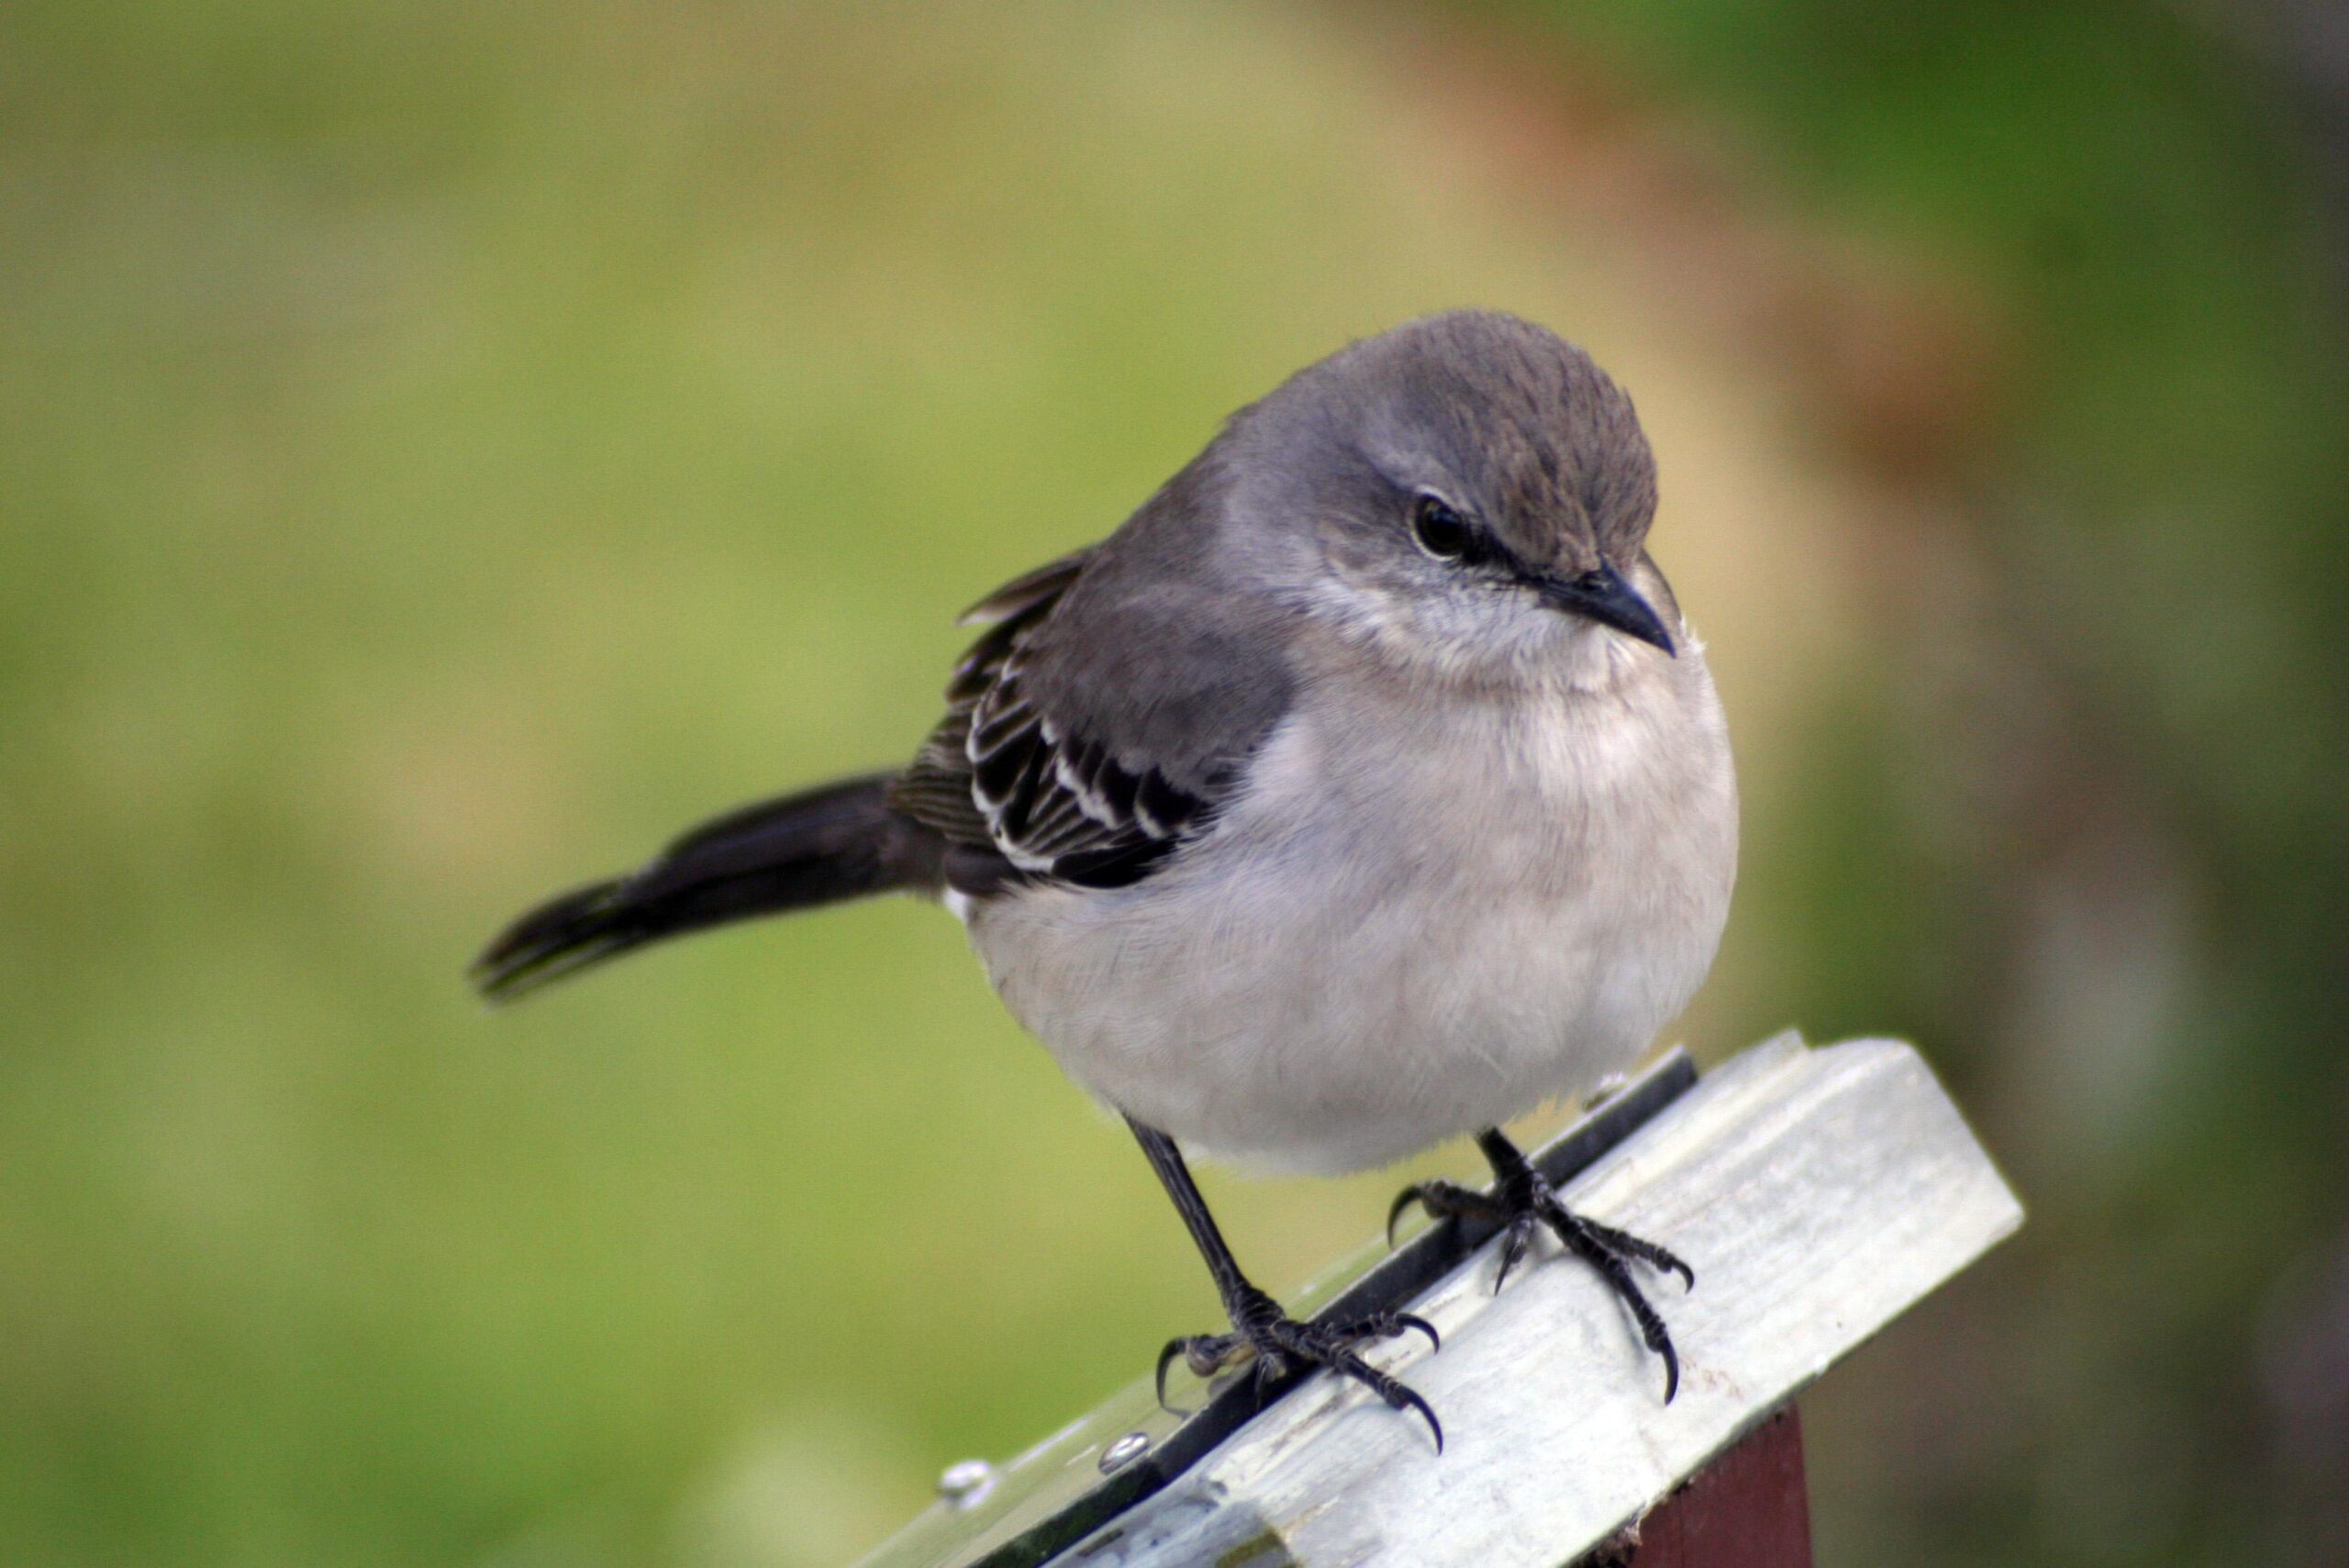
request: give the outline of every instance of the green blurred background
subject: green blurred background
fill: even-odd
[[[993,583],[1110,528],[1236,405],[1349,338],[1457,303],[1511,307],[1585,341],[1641,399],[1665,480],[1657,550],[1712,645],[1747,780],[1748,866],[1721,970],[1677,1035],[1714,1058],[1778,1028],[1904,1033],[1927,1046],[2032,1207],[2027,1232],[1857,1358],[1807,1401],[1821,1560],[1850,1563],[2339,1563],[2349,1551],[2349,403],[2342,357],[2349,40],[2336,7],[2268,3],[1589,4],[841,6],[10,0],[0,17],[0,1561],[11,1564],[824,1564],[845,1561],[918,1507],[945,1462],[1014,1451],[1140,1372],[1165,1335],[1212,1322],[1213,1295],[1143,1164],[995,1006],[949,919],[900,903],[720,935],[492,1017],[460,984],[472,947],[526,899],[633,860],[686,820],[769,790],[904,757],[932,716],[960,606]],[[1394,1174],[1341,1184],[1208,1182],[1243,1258],[1285,1289],[1374,1227]]]

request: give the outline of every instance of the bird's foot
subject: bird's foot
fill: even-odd
[[[1425,1335],[1432,1349],[1440,1349],[1439,1334],[1426,1320],[1408,1313],[1382,1313],[1343,1325],[1290,1319],[1272,1297],[1251,1286],[1232,1313],[1233,1329],[1228,1333],[1183,1337],[1170,1340],[1161,1352],[1155,1372],[1160,1405],[1166,1406],[1166,1372],[1178,1356],[1193,1373],[1204,1380],[1250,1362],[1260,1385],[1275,1382],[1297,1366],[1319,1366],[1366,1386],[1394,1410],[1416,1412],[1428,1424],[1440,1454],[1444,1444],[1442,1427],[1429,1402],[1393,1376],[1365,1362],[1357,1351],[1361,1346],[1410,1330]]]
[[[1679,1358],[1664,1321],[1646,1298],[1631,1271],[1633,1262],[1682,1276],[1686,1289],[1694,1289],[1694,1271],[1679,1257],[1659,1245],[1566,1210],[1548,1181],[1519,1154],[1513,1162],[1495,1154],[1498,1178],[1494,1191],[1485,1192],[1438,1180],[1412,1184],[1397,1196],[1387,1219],[1390,1245],[1396,1221],[1415,1203],[1435,1218],[1455,1216],[1484,1219],[1497,1226],[1504,1239],[1493,1290],[1496,1294],[1529,1249],[1537,1229],[1548,1229],[1567,1249],[1595,1269],[1629,1310],[1646,1347],[1663,1359],[1666,1374],[1665,1403],[1675,1398],[1679,1382]]]

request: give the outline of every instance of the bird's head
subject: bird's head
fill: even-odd
[[[1657,500],[1653,459],[1629,399],[1584,352],[1542,328],[1506,315],[1459,311],[1421,319],[1352,346],[1308,369],[1237,417],[1229,434],[1240,488],[1233,517],[1292,568],[1282,573],[1306,613],[1416,666],[1434,665],[1471,678],[1553,672],[1563,664],[1607,668],[1674,655],[1677,617],[1642,550]]]

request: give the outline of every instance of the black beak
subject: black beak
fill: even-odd
[[[1571,579],[1535,577],[1531,583],[1546,602],[1558,608],[1579,614],[1658,648],[1670,656],[1676,655],[1673,639],[1653,606],[1611,567],[1603,563],[1596,570]]]

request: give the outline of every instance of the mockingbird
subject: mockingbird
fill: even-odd
[[[1002,1000],[1079,1085],[1126,1118],[1208,1264],[1232,1327],[1169,1342],[1158,1375],[1178,1356],[1203,1378],[1253,1358],[1259,1376],[1319,1363],[1441,1426],[1423,1399],[1358,1353],[1367,1341],[1428,1325],[1401,1313],[1343,1326],[1296,1321],[1244,1275],[1207,1209],[1180,1149],[1269,1168],[1334,1173],[1381,1166],[1454,1135],[1474,1134],[1497,1173],[1492,1194],[1423,1183],[1396,1203],[1501,1220],[1504,1277],[1542,1227],[1605,1276],[1677,1389],[1677,1356],[1632,1267],[1694,1274],[1665,1249],[1568,1212],[1499,1127],[1552,1098],[1584,1095],[1635,1060],[1697,988],[1715,954],[1735,875],[1737,802],[1723,718],[1701,654],[1644,544],[1656,501],[1653,461],[1629,399],[1580,350],[1519,318],[1468,311],[1424,318],[1334,353],[1244,409],[1109,538],[1015,579],[966,613],[985,629],[952,673],[944,717],[907,766],[751,806],[694,830],[634,873],[566,894],[523,917],[487,948],[473,973],[486,994],[507,997],[664,937],[748,917],[895,890],[937,898],[959,917]]]

